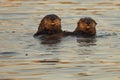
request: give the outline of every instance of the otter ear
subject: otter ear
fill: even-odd
[[[79,23],[82,22],[82,18],[77,22],[77,24],[81,24]]]
[[[44,17],[43,19],[41,19],[40,23],[43,23],[45,19]]]
[[[95,23],[95,25],[97,25],[96,21],[94,21]]]
[[[78,20],[82,22],[83,20],[83,18],[80,18],[82,19]]]
[[[60,17],[59,20],[61,21]]]
[[[80,21],[78,21],[77,23],[79,26],[80,22]]]
[[[95,20],[95,22],[97,26],[97,22]]]
[[[97,23],[94,19],[93,21],[95,24],[96,26],[97,24]]]

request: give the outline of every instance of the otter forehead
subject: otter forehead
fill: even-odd
[[[83,23],[89,24],[94,22],[96,24],[95,20],[93,20],[93,19],[89,17],[84,17],[86,18],[81,18],[80,21],[85,22]]]
[[[48,14],[50,15],[46,15],[45,18],[47,19],[54,20],[58,19],[61,20],[57,15],[53,14]]]

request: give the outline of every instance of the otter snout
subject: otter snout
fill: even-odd
[[[88,30],[92,27],[89,26],[87,26],[86,29]]]

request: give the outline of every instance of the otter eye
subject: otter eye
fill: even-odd
[[[88,24],[91,25],[93,25],[93,23]]]

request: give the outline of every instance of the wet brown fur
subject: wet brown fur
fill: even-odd
[[[78,35],[76,36],[92,36],[96,35],[96,28],[95,27],[97,23],[96,22],[96,21],[89,17],[82,18],[78,21],[77,28],[72,32],[66,31],[62,31],[61,26],[61,20],[58,16],[54,14],[49,14],[51,15],[46,15],[41,21],[39,25],[38,30],[34,35],[34,36],[43,35],[43,34],[51,36],[49,35],[55,35],[60,34],[57,36],[63,37],[61,36],[66,36],[70,35],[74,36]]]
[[[84,17],[86,18],[81,18],[78,22],[77,27],[73,33],[75,35],[88,36],[92,36],[96,35],[96,30],[95,26],[97,25],[96,21],[89,17]]]
[[[54,14],[49,14],[51,15],[46,15],[41,21],[39,25],[38,30],[34,35],[35,36],[37,36],[43,34],[51,35],[52,34],[61,33],[62,32],[61,25],[61,20],[58,16]]]

